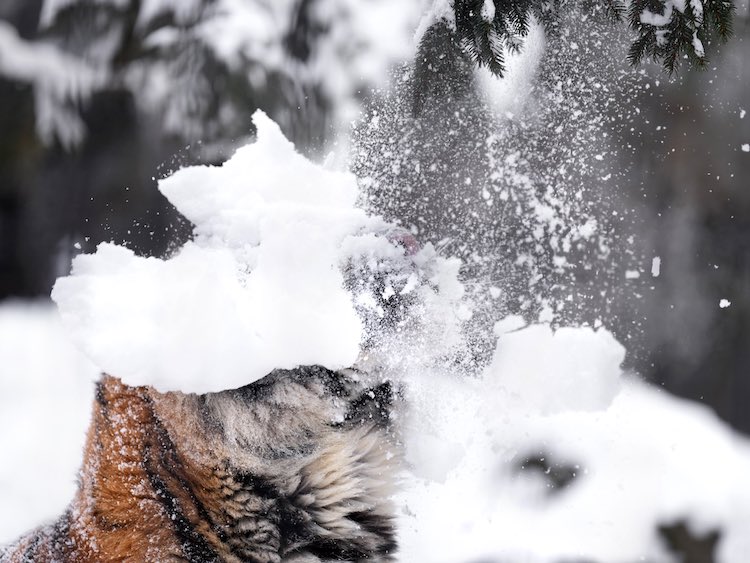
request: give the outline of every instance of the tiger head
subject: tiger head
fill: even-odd
[[[369,386],[365,377],[353,370],[335,372],[321,367],[302,367],[291,370],[276,370],[264,378],[238,389],[200,395],[175,392],[161,393],[149,387],[133,388],[107,376],[99,383],[94,417],[99,437],[89,436],[89,449],[103,449],[96,457],[99,468],[87,477],[84,470],[82,485],[92,499],[105,499],[95,508],[114,521],[129,519],[118,511],[124,496],[155,497],[176,533],[181,550],[195,561],[249,561],[258,562],[352,560],[389,561],[396,548],[392,501],[398,442],[388,418],[393,397],[390,383]],[[137,457],[145,474],[135,488],[115,490],[102,481],[103,465],[120,464],[107,470],[123,472],[123,458]],[[102,436],[127,436],[136,424],[143,437],[132,453],[127,452],[128,441],[103,443]]]

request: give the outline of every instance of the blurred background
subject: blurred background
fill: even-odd
[[[143,254],[163,256],[190,236],[191,227],[156,190],[156,180],[187,164],[219,164],[253,135],[250,117],[258,107],[269,114],[304,154],[355,170],[361,185],[364,204],[411,229],[421,242],[434,242],[443,254],[461,256],[478,322],[475,354],[480,361],[491,349],[481,335],[492,322],[509,314],[558,323],[606,325],[628,349],[626,365],[647,380],[679,396],[707,405],[737,430],[750,434],[750,237],[750,18],[747,0],[737,1],[734,38],[725,45],[710,45],[710,65],[701,72],[684,67],[672,78],[653,65],[633,69],[624,62],[630,37],[626,29],[590,15],[576,2],[562,2],[564,16],[552,34],[534,27],[525,47],[501,80],[473,66],[437,25],[426,31],[419,23],[432,3],[425,0],[1,0],[0,5],[0,348],[0,391],[19,400],[4,402],[3,428],[26,423],[27,438],[4,432],[0,450],[6,451],[7,440],[36,439],[34,421],[23,422],[24,401],[34,401],[46,379],[20,389],[18,382],[36,372],[76,368],[93,378],[95,369],[70,351],[56,349],[63,333],[52,325],[49,294],[56,277],[68,274],[72,256],[110,240]],[[0,473],[0,495],[9,495],[11,479]],[[49,416],[65,417],[54,401],[45,407]],[[81,393],[61,386],[55,393]]]
[[[330,152],[357,172],[372,206],[457,256],[504,294],[490,314],[519,313],[536,315],[546,306],[569,303],[564,321],[604,322],[628,348],[630,368],[679,395],[702,401],[735,427],[750,433],[750,328],[750,153],[742,150],[750,141],[750,50],[747,0],[738,2],[734,37],[726,46],[712,46],[706,71],[683,70],[672,79],[657,67],[631,68],[625,64],[628,30],[571,13],[553,38],[533,30],[525,58],[495,85],[466,66],[437,33],[416,56],[415,31],[430,2],[417,0],[3,0],[0,13],[0,300],[47,298],[56,277],[67,274],[73,254],[93,251],[100,241],[116,241],[147,255],[162,255],[191,232],[156,189],[156,179],[185,164],[221,162],[252,135],[250,116],[257,107],[267,111],[305,154],[321,158]],[[572,223],[594,220],[600,229],[594,249],[566,250],[569,267],[561,274],[553,227],[540,248],[537,222],[525,220],[546,196],[551,212]],[[537,195],[526,207],[517,194],[531,184]],[[419,61],[440,61],[419,74]],[[496,204],[485,205],[490,187]]]

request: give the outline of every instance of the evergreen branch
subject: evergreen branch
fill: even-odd
[[[619,0],[603,0],[605,15],[614,23],[618,23],[622,21],[624,16],[625,16],[626,10],[625,4]]]
[[[736,8],[733,2],[726,0],[704,0],[705,11],[704,18],[709,23],[710,27],[716,30],[719,38],[723,41],[727,41],[733,32],[733,25],[734,13]]]
[[[629,64],[637,65],[647,58],[661,64],[668,73],[673,74],[684,59],[697,68],[705,67],[707,60],[703,45],[709,45],[714,36],[725,42],[732,33],[732,24],[735,8],[733,0],[687,0],[683,5],[671,0],[631,0],[629,11],[624,0],[577,0],[580,7],[595,16],[599,13],[615,24],[627,19],[629,27],[638,35],[631,45],[627,57]],[[502,76],[505,70],[504,50],[518,51],[529,31],[532,14],[543,24],[547,33],[555,33],[559,26],[559,13],[576,0],[491,0],[495,11],[490,23],[482,15],[485,0],[454,0],[453,6],[459,42],[474,64],[485,66],[498,76]]]
[[[650,51],[650,47],[653,43],[652,38],[647,35],[644,35],[634,40],[629,49],[627,57],[628,63],[634,66],[640,64],[645,55],[651,55]]]

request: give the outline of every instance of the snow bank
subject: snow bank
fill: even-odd
[[[321,365],[334,369],[352,366],[357,361],[365,330],[358,312],[368,308],[367,287],[345,288],[344,269],[364,261],[370,274],[388,259],[392,271],[397,261],[420,263],[419,255],[405,261],[406,247],[388,239],[391,226],[356,207],[357,189],[354,175],[325,169],[303,158],[270,119],[259,111],[254,118],[258,134],[257,142],[238,150],[222,167],[188,167],[159,182],[159,189],[195,226],[195,238],[169,259],[139,257],[126,248],[102,243],[95,254],[76,257],[71,275],[56,282],[52,295],[72,336],[100,368],[132,385],[152,385],[159,389],[201,393],[245,386],[277,368],[293,368],[299,365]],[[408,293],[405,279],[397,292]]]
[[[72,275],[57,282],[52,294],[73,337],[102,369],[134,385],[150,384],[162,390],[206,392],[239,387],[262,377],[274,369],[316,364],[338,369],[355,363],[363,330],[350,295],[344,290],[339,251],[344,240],[369,223],[365,213],[354,207],[357,193],[354,176],[317,167],[296,152],[275,123],[259,112],[253,117],[259,135],[256,143],[240,149],[221,167],[198,166],[183,169],[159,183],[159,189],[195,226],[196,238],[167,260],[139,257],[127,249],[110,244],[101,244],[94,255],[79,256],[73,262]]]
[[[750,523],[750,486],[744,476],[750,468],[750,444],[727,428],[709,409],[674,397],[619,373],[624,350],[607,331],[570,327],[554,333],[546,326],[531,326],[500,336],[493,363],[476,378],[458,378],[455,374],[435,372],[414,374],[408,388],[409,415],[405,421],[408,470],[399,500],[400,560],[457,563],[477,561],[512,561],[549,562],[589,560],[607,563],[672,560],[657,532],[658,526],[684,520],[697,535],[716,529],[723,531],[717,561],[741,563],[750,549],[745,531]],[[555,482],[561,474],[567,482]]]
[[[534,563],[585,560],[613,563],[642,560],[669,561],[655,532],[656,524],[686,518],[695,533],[721,526],[723,533],[716,560],[723,563],[744,563],[749,548],[746,531],[750,523],[750,489],[744,476],[750,471],[750,446],[706,409],[619,374],[615,367],[622,350],[605,330],[565,329],[583,341],[568,354],[557,335],[544,326],[519,327],[515,320],[502,324],[494,363],[475,377],[463,377],[449,369],[412,371],[405,389],[410,410],[402,420],[409,466],[398,501],[401,550],[397,560],[408,562],[465,563],[480,561],[525,561]],[[6,431],[0,433],[0,545],[30,528],[59,514],[72,497],[89,413],[96,369],[70,345],[54,309],[46,304],[14,304],[0,305],[0,421]],[[538,389],[510,382],[525,378],[555,387],[562,402],[577,401],[576,393],[589,385],[599,389],[594,399],[577,408],[539,409]],[[565,488],[556,488],[550,474],[562,466],[576,474]],[[543,456],[552,470],[547,473],[527,462]],[[616,394],[600,380],[619,381]],[[501,391],[507,384],[520,392],[514,397]],[[605,371],[585,370],[586,365],[598,365]],[[565,386],[568,377],[578,382],[578,386]],[[580,362],[577,368],[569,361],[572,354]]]
[[[24,532],[60,515],[75,494],[77,470],[80,466],[82,452],[98,370],[70,343],[52,302],[19,302],[0,303],[0,432],[0,545],[11,541]]]

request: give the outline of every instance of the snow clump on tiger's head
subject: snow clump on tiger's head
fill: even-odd
[[[353,175],[313,163],[300,154],[266,115],[258,111],[254,117],[257,141],[241,148],[222,166],[194,166],[181,169],[159,182],[159,189],[194,226],[194,238],[165,259],[138,256],[123,246],[103,243],[94,254],[75,257],[71,275],[58,280],[52,293],[72,337],[102,370],[132,385],[150,385],[161,391],[208,393],[243,387],[276,370],[316,365],[332,370],[351,368],[366,359],[372,368],[375,348],[389,348],[381,357],[403,356],[387,343],[396,332],[403,347],[410,326],[420,325],[419,339],[444,340],[443,351],[460,346],[459,330],[462,288],[457,279],[458,264],[438,256],[430,244],[420,249],[409,234],[358,206],[358,182]]]

